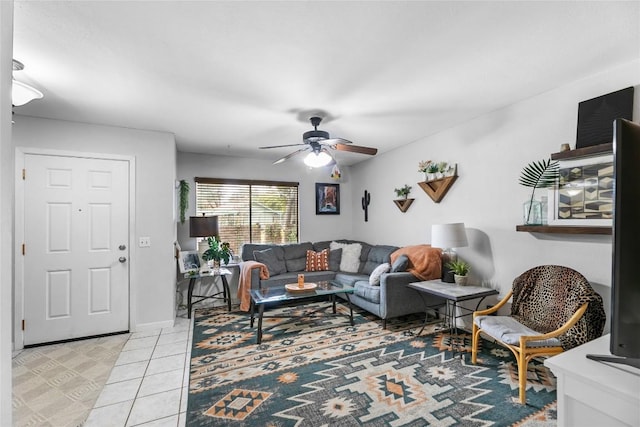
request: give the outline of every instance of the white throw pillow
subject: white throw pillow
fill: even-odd
[[[340,243],[332,241],[330,244],[330,250],[342,249],[342,257],[340,263],[340,271],[353,273],[357,273],[359,269],[360,265],[360,256],[362,248],[362,244],[356,243],[352,244]]]
[[[373,286],[379,286],[382,274],[389,272],[391,267],[389,263],[383,263],[375,268],[370,275],[369,280],[369,284]]]

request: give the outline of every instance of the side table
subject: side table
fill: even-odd
[[[428,309],[433,308],[427,305],[424,294],[428,294],[444,298],[446,302],[445,319],[445,326],[457,333],[457,328],[456,319],[470,315],[479,308],[482,301],[485,297],[498,294],[498,290],[477,286],[463,286],[450,283],[446,283],[439,280],[430,280],[432,281],[414,282],[407,285],[416,290],[425,303],[425,311],[428,317]],[[479,299],[475,310],[471,310],[460,305],[460,310],[465,310],[468,312],[457,315],[458,302],[464,301],[474,299]],[[425,322],[418,335],[420,335],[426,326],[427,318],[425,316]]]
[[[187,303],[188,317],[190,320],[193,305],[207,299],[221,299],[227,302],[228,311],[231,311],[231,296],[228,281],[226,277],[232,275],[231,271],[225,268],[220,268],[220,269],[207,272],[199,272],[195,274],[187,276],[190,279],[188,289],[188,299]],[[220,277],[222,284],[222,291],[209,295],[194,295],[193,291],[197,279],[209,278],[207,277],[213,277],[215,282]],[[192,301],[192,297],[201,298],[193,303]]]

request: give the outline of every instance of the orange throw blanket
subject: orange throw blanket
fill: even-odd
[[[395,262],[398,257],[403,254],[409,258],[409,264],[407,270],[422,281],[440,279],[442,274],[442,265],[441,256],[442,250],[438,248],[434,248],[427,244],[421,245],[409,246],[398,249],[390,255],[391,263]]]
[[[241,264],[237,296],[240,302],[240,310],[246,312],[250,310],[251,302],[250,294],[252,270],[258,268],[260,269],[260,279],[269,279],[269,273],[266,265],[255,261],[247,261],[242,263]]]

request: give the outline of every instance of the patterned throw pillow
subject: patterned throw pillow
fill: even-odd
[[[305,271],[324,271],[329,270],[329,249],[325,249],[319,252],[315,252],[307,249],[306,256],[306,264]]]

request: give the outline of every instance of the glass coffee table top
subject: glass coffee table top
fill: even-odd
[[[256,289],[252,289],[250,292],[254,304],[259,305],[274,302],[292,301],[317,296],[341,294],[349,293],[350,294],[354,292],[354,288],[349,286],[339,284],[332,281],[315,282],[317,286],[314,290],[297,291],[291,292],[283,286],[278,286]]]

